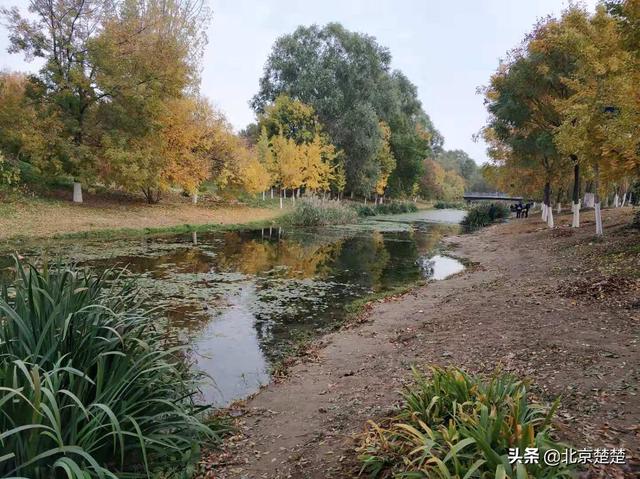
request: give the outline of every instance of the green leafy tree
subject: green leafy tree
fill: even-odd
[[[259,91],[252,101],[253,108],[259,115],[283,93],[313,107],[335,146],[344,152],[344,167],[347,191],[364,196],[374,190],[381,171],[378,154],[383,145],[382,135],[378,125],[381,120],[388,124],[391,131],[390,145],[397,164],[388,183],[397,194],[410,191],[420,173],[422,161],[438,138],[417,97],[416,88],[400,72],[390,72],[391,54],[370,36],[348,31],[339,24],[333,23],[323,26],[299,27],[292,34],[281,37],[276,42],[266,64]]]

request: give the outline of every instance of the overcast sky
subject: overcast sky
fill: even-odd
[[[374,35],[379,43],[389,48],[393,57],[392,66],[403,71],[416,86],[425,110],[444,137],[446,149],[463,149],[480,164],[486,160],[485,144],[473,142],[472,135],[480,129],[486,118],[481,96],[476,94],[476,88],[485,84],[505,52],[517,44],[538,18],[551,14],[558,14],[568,3],[564,0],[321,0],[316,2],[284,0],[208,0],[213,9],[213,20],[209,30],[209,44],[205,53],[201,91],[224,111],[236,130],[240,130],[255,118],[247,102],[256,92],[265,61],[276,38],[292,31],[299,25],[320,24],[339,21],[348,29]],[[0,69],[34,70],[34,65],[25,63],[20,56],[7,54],[7,31],[0,25]],[[0,0],[0,6],[27,5],[29,0]],[[587,0],[588,7],[593,8],[597,0]]]

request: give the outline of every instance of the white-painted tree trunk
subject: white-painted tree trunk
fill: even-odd
[[[541,210],[541,217],[542,221],[546,222],[547,221],[548,213],[548,208],[546,204],[547,203],[542,203]]]
[[[622,199],[621,203],[621,207],[624,207],[627,199],[627,193],[624,193]]]
[[[280,209],[283,209],[283,195],[281,192],[279,199],[279,205]]]
[[[561,214],[561,202],[558,202],[557,205],[557,214]]]
[[[572,204],[573,212],[572,227],[577,228],[579,228],[580,224],[580,202]]]
[[[367,205],[367,198],[365,195],[364,201],[364,205]]]
[[[619,202],[619,198],[618,193],[615,193],[614,197],[614,201],[613,201],[615,209],[616,207],[617,209],[620,205]]]
[[[274,191],[273,186],[270,190],[270,196],[272,200],[274,197]]]
[[[197,232],[195,231],[193,231],[192,234],[192,243],[194,246],[198,244],[197,236]]]
[[[266,199],[266,193],[264,190],[262,193],[262,200],[265,201]]]
[[[595,211],[596,233],[596,235],[603,235],[603,228],[602,224],[601,211],[600,202],[594,204]]]
[[[76,203],[83,203],[82,188],[82,186],[80,182],[73,182],[73,202]]]
[[[547,206],[547,224],[549,228],[554,228],[553,208],[551,206]]]
[[[198,200],[198,193],[197,191],[193,193],[191,199],[192,197],[192,202],[193,204],[197,204]]]

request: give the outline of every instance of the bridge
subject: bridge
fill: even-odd
[[[463,194],[463,199],[468,202],[475,201],[481,201],[485,200],[496,201],[501,201],[516,202],[523,201],[523,197],[519,196],[510,196],[504,193],[497,192],[491,193],[472,193]]]

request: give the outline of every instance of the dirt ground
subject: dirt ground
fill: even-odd
[[[169,227],[187,224],[193,225],[212,224],[227,225],[274,219],[282,213],[277,209],[222,205],[192,205],[187,198],[183,201],[172,199],[151,206],[142,202],[124,201],[113,198],[97,197],[85,194],[85,203],[75,204],[67,199],[40,199],[36,198],[13,201],[0,201],[0,241],[16,237],[42,238],[68,233],[129,228],[136,229]]]
[[[367,311],[364,322],[324,337],[311,356],[293,366],[287,379],[270,385],[231,412],[237,423],[237,433],[225,442],[224,450],[211,453],[202,465],[204,478],[356,478],[358,470],[355,448],[367,419],[385,417],[399,404],[399,391],[410,378],[411,365],[455,365],[473,372],[490,373],[498,367],[532,380],[534,393],[547,402],[562,395],[558,426],[560,437],[576,447],[624,447],[632,460],[625,468],[582,471],[582,477],[638,477],[640,450],[640,401],[638,397],[640,312],[640,232],[626,227],[631,218],[631,208],[604,211],[605,240],[594,238],[593,214],[583,213],[583,227],[576,231],[569,228],[570,214],[556,217],[557,228],[550,232],[537,217],[490,227],[474,234],[447,238],[451,253],[478,263],[460,275],[419,288],[398,299],[377,302]]]

